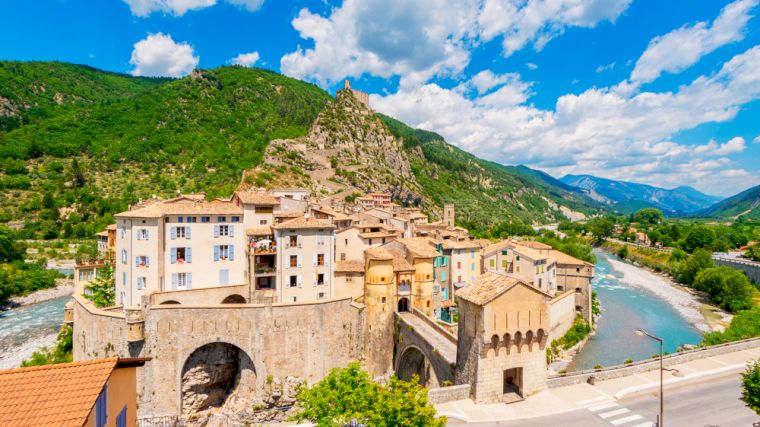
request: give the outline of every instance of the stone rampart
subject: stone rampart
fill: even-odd
[[[596,380],[606,380],[624,377],[659,369],[659,358],[594,370],[588,370],[550,377],[547,386],[553,388],[583,383],[588,381],[592,376]],[[689,350],[665,356],[663,360],[663,366],[667,367],[691,361],[724,354],[742,350],[760,348],[760,337],[746,340]]]
[[[245,284],[239,285],[223,286],[185,290],[158,292],[154,292],[149,295],[149,304],[142,304],[153,306],[177,303],[187,305],[197,305],[222,304],[227,298],[232,299],[237,296],[242,297],[247,300],[249,286]]]
[[[470,396],[470,390],[471,388],[469,384],[464,384],[453,386],[428,389],[428,399],[431,404],[437,404],[460,400],[468,399]]]
[[[301,377],[310,382],[321,380],[332,368],[342,367],[360,358],[363,344],[363,311],[355,306],[350,299],[330,300],[308,304],[283,304],[265,305],[237,304],[201,305],[179,304],[150,306],[143,310],[145,341],[128,343],[126,316],[95,309],[80,297],[74,306],[74,360],[79,360],[110,355],[152,357],[151,361],[138,370],[138,387],[139,417],[180,415],[182,404],[182,377],[185,364],[193,352],[207,344],[218,343],[232,344],[251,360],[257,396],[263,389],[267,377],[283,378],[289,376]]]
[[[551,328],[549,338],[551,340],[561,338],[572,326],[576,315],[575,304],[575,290],[569,290],[551,300],[549,306],[549,317],[551,324]]]

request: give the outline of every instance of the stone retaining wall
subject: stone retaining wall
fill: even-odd
[[[429,389],[428,392],[428,399],[431,404],[437,404],[460,400],[468,399],[470,396],[470,384],[463,384],[461,385]]]
[[[550,377],[547,386],[553,388],[567,386],[587,382],[590,377],[600,381],[618,378],[659,369],[659,359],[652,359],[625,365],[619,365],[603,369],[582,371]],[[665,356],[662,363],[665,367],[705,358],[747,349],[760,348],[760,338],[752,338],[752,339],[689,350]]]
[[[721,258],[713,258],[713,261],[716,266],[725,266],[742,271],[744,272],[753,283],[760,285],[760,263],[737,260],[732,260]]]
[[[452,334],[445,328],[433,319],[427,316],[419,310],[413,307],[413,313],[439,332],[449,341],[456,345],[457,343],[457,337]]]

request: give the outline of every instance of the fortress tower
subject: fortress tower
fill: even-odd
[[[367,93],[358,90],[352,89],[349,80],[345,79],[344,82],[344,86],[343,91],[347,92],[352,94],[356,100],[360,102],[369,108],[369,98]],[[340,96],[340,90],[337,96]]]
[[[365,313],[365,367],[372,377],[384,375],[388,370],[392,369],[393,355],[390,350],[393,346],[393,340],[395,303],[394,296],[395,292],[393,256],[389,251],[379,247],[375,247],[365,250],[365,284],[364,303],[366,308]]]
[[[444,206],[443,221],[450,227],[454,227],[455,225],[455,208],[454,204],[445,204]]]

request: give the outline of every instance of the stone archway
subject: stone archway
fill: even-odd
[[[214,342],[202,346],[193,351],[186,360],[182,369],[181,384],[181,400],[182,416],[188,419],[202,419],[205,412],[221,408],[234,412],[245,409],[248,402],[255,396],[256,384],[256,374],[253,362],[245,352],[234,345],[222,342]]]
[[[440,385],[434,369],[430,362],[421,350],[411,345],[404,350],[400,357],[397,365],[396,374],[399,379],[410,382],[415,374],[419,377],[418,383],[427,387],[436,387]]]
[[[405,297],[403,297],[399,299],[398,304],[398,312],[408,312],[409,310],[409,299]]]
[[[223,299],[221,303],[224,304],[244,304],[246,303],[246,299],[242,296],[238,294],[232,294]]]

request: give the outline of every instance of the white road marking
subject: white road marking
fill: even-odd
[[[597,412],[606,409],[618,406],[618,404],[614,402],[609,402],[611,403],[607,403],[600,405],[588,408],[589,410],[593,412]]]
[[[646,422],[644,423],[638,424],[632,427],[652,427],[654,426],[654,422]]]
[[[609,400],[609,397],[605,396],[598,396],[598,397],[582,400],[574,403],[579,406],[586,406],[584,405],[600,402],[605,400]]]
[[[611,421],[611,424],[615,425],[619,425],[638,420],[642,419],[642,415],[635,414],[630,416]]]
[[[624,414],[630,412],[630,410],[626,408],[622,408],[616,410],[603,413],[599,414],[598,413],[599,417],[606,419],[611,417]]]

